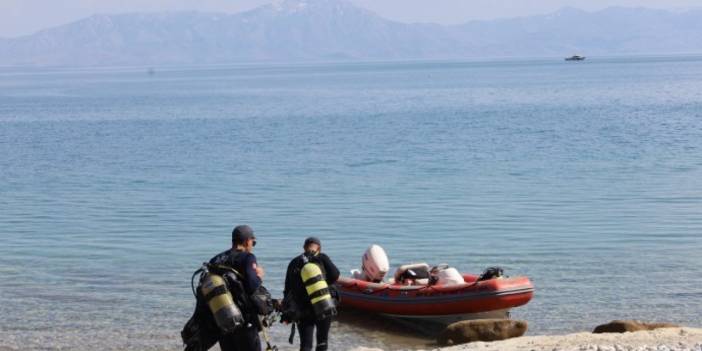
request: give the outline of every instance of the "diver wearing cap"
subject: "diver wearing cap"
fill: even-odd
[[[253,229],[247,225],[241,225],[234,228],[232,232],[232,249],[223,252],[217,255],[210,260],[211,264],[228,266],[234,269],[243,276],[242,282],[244,289],[249,296],[262,286],[262,279],[264,276],[264,270],[257,263],[256,256],[252,253],[256,243],[256,239]],[[257,318],[256,313],[249,313],[249,322],[246,326],[230,334],[222,335],[219,338],[219,344],[222,351],[261,351],[261,343],[259,337],[259,323],[252,318]]]
[[[300,351],[309,351],[313,350],[315,327],[316,329],[316,351],[326,351],[328,347],[328,339],[332,318],[336,313],[336,307],[335,292],[332,287],[339,277],[339,271],[329,257],[321,251],[321,241],[315,237],[305,239],[304,246],[304,253],[291,260],[286,273],[284,295],[285,301],[283,302],[291,311],[284,311],[284,319],[297,325],[300,335]]]

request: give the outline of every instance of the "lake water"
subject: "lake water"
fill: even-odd
[[[227,247],[234,224],[251,223],[258,235],[256,254],[267,271],[266,283],[278,296],[288,260],[300,252],[303,239],[309,235],[321,236],[324,248],[344,273],[359,266],[361,253],[373,242],[386,248],[393,266],[413,261],[448,262],[463,271],[478,273],[488,266],[502,265],[509,275],[529,275],[538,290],[533,301],[512,315],[530,322],[530,335],[588,330],[611,319],[634,318],[702,326],[702,58],[698,57],[598,58],[577,64],[554,60],[475,62],[425,62],[156,68],[152,75],[144,68],[82,69],[0,69],[0,334],[0,346],[32,350],[180,350],[179,332],[193,310],[189,277],[199,264]],[[375,324],[336,323],[332,349],[343,350],[358,345],[402,350],[430,342],[389,334]],[[279,326],[273,330],[275,341],[285,350],[288,330]]]

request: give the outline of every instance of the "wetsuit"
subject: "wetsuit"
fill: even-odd
[[[209,262],[213,264],[224,265],[231,267],[243,275],[243,284],[247,294],[251,295],[262,283],[256,272],[257,263],[255,255],[247,252],[231,250],[227,250],[214,257]],[[220,336],[219,340],[219,344],[222,351],[261,351],[261,345],[259,334],[258,324],[254,318],[258,318],[254,313],[248,313],[247,320],[247,325],[231,334]]]
[[[331,317],[319,320],[315,317],[313,308],[307,293],[300,274],[305,262],[302,256],[298,256],[291,261],[287,270],[285,284],[284,296],[293,296],[296,304],[301,311],[302,315],[301,319],[297,324],[301,339],[300,348],[301,351],[310,351],[313,349],[314,337],[314,332],[316,327],[316,351],[326,351],[328,348],[328,338],[331,325]],[[307,256],[310,262],[317,263],[322,271],[327,282],[330,287],[339,279],[339,271],[327,255],[322,252],[314,256]]]

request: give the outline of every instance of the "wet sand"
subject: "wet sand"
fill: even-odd
[[[345,350],[350,349],[359,344],[353,344],[354,341],[363,340],[362,344],[367,346],[370,349],[416,350],[430,348],[436,345],[436,341],[435,334],[428,334],[422,331],[421,326],[403,323],[398,323],[398,321],[381,316],[375,316],[369,317],[368,313],[346,309],[336,317],[335,329],[336,335],[332,336],[343,345],[350,345]],[[344,340],[339,340],[343,335],[352,336]]]

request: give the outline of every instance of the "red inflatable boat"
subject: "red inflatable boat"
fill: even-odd
[[[342,277],[337,283],[342,308],[349,308],[405,319],[418,319],[443,324],[449,324],[460,320],[484,318],[504,318],[509,316],[509,309],[527,304],[533,296],[534,287],[527,277],[502,277],[479,281],[479,276],[463,274],[463,282],[448,285],[436,284],[422,284],[412,285],[389,283],[374,283],[358,279]]]

